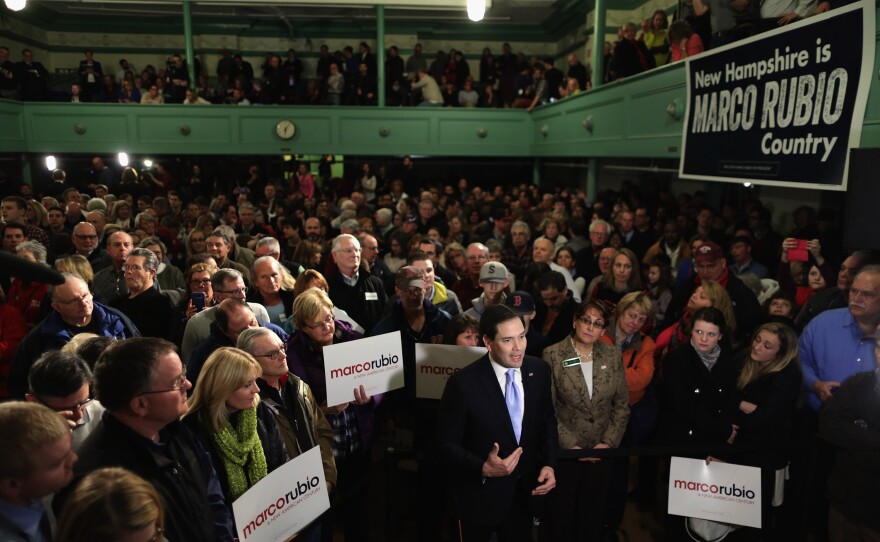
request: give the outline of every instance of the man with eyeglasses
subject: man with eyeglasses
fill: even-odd
[[[316,446],[320,446],[325,478],[331,491],[337,480],[337,470],[333,452],[333,430],[317,402],[310,387],[301,379],[288,370],[285,340],[267,328],[256,327],[244,330],[239,334],[236,346],[252,355],[262,367],[262,374],[257,380],[261,400],[271,408],[284,439],[288,453],[292,459]],[[308,538],[301,533],[301,538]]]
[[[96,229],[91,223],[83,221],[74,226],[71,240],[74,246],[74,250],[68,255],[79,254],[87,258],[94,272],[96,273],[101,270],[112,265],[112,261],[107,251],[98,247],[98,237]]]
[[[143,336],[147,336],[164,338],[169,337],[174,323],[174,311],[169,299],[162,294],[154,285],[155,279],[159,264],[157,257],[151,250],[144,248],[138,248],[131,251],[123,267],[125,283],[129,291],[128,297],[121,297],[110,303],[112,307],[127,315],[135,324]]]
[[[211,277],[211,285],[215,306],[206,309],[194,315],[187,321],[183,337],[181,349],[181,358],[188,363],[194,351],[211,333],[211,324],[215,321],[217,306],[226,299],[232,298],[244,301],[248,290],[241,273],[234,269],[218,269]],[[264,306],[257,303],[247,303],[260,325],[271,320]]]
[[[95,294],[106,303],[111,303],[118,299],[128,296],[129,292],[125,279],[124,265],[133,247],[132,238],[127,232],[118,231],[111,234],[107,240],[107,251],[111,260],[111,265],[95,273],[92,288]]]
[[[215,313],[216,317],[215,321],[211,323],[208,337],[197,346],[187,364],[187,375],[193,386],[197,385],[198,376],[206,360],[213,352],[222,347],[235,347],[239,335],[245,330],[260,327],[270,330],[281,340],[287,342],[288,334],[280,327],[270,322],[259,323],[248,303],[240,299],[234,298],[229,298],[222,301],[217,307]]]
[[[388,298],[381,280],[361,266],[361,246],[357,238],[349,234],[341,234],[333,240],[331,252],[337,268],[327,278],[329,289],[329,296],[334,305],[344,310],[360,325],[369,332],[382,317]]]
[[[56,412],[66,420],[73,433],[73,449],[77,450],[81,444],[97,425],[105,410],[99,401],[93,399],[91,394],[93,377],[91,370],[83,359],[73,354],[60,351],[46,352],[31,368],[28,377],[29,392],[25,396],[25,401],[40,403]]]
[[[694,256],[696,275],[675,290],[673,297],[666,311],[665,320],[660,329],[667,327],[680,319],[685,309],[689,298],[693,292],[703,281],[710,280],[718,283],[726,289],[730,297],[736,323],[735,341],[740,341],[750,336],[752,331],[763,322],[763,312],[753,291],[749,288],[729,270],[724,253],[720,246],[710,240],[698,248]]]
[[[55,510],[60,510],[65,499],[83,477],[97,469],[105,467],[120,467],[128,469],[151,483],[159,493],[165,506],[165,528],[168,540],[204,541],[231,541],[233,537],[233,523],[209,455],[198,442],[196,437],[178,420],[188,409],[186,392],[192,387],[185,375],[185,370],[173,344],[162,339],[145,337],[116,342],[105,350],[95,368],[96,395],[107,410],[96,428],[79,449],[80,461],[74,470],[76,480],[54,503]]]
[[[13,359],[6,385],[13,398],[24,398],[27,388],[27,379],[29,371],[34,362],[45,352],[59,350],[79,333],[93,333],[97,335],[120,339],[140,336],[140,332],[128,317],[117,310],[95,301],[85,281],[78,276],[70,273],[61,273],[65,280],[63,284],[50,286],[48,292],[53,310],[31,330],[22,342]]]
[[[361,245],[362,251],[361,255],[362,259],[362,265],[372,274],[381,280],[387,293],[393,290],[394,278],[394,274],[388,267],[384,260],[379,258],[380,252],[380,246],[376,237],[365,232],[362,232],[357,236]]]

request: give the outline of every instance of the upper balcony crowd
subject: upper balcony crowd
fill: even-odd
[[[70,85],[53,91],[52,77],[29,49],[23,49],[20,62],[11,61],[9,48],[0,45],[0,97],[28,101],[54,101],[159,104],[163,103],[253,105],[349,105],[372,106],[378,105],[377,55],[365,41],[356,50],[351,45],[333,53],[323,44],[315,65],[308,67],[292,48],[283,56],[269,51],[257,68],[241,56],[225,49],[212,72],[195,56],[195,81],[191,80],[186,61],[179,53],[168,57],[164,66],[147,65],[140,70],[123,58],[115,65],[95,59],[92,51],[86,50],[78,66],[70,66],[77,79]],[[385,53],[385,104],[391,106],[472,107],[490,108],[507,107],[530,109],[591,89],[594,78],[590,65],[582,63],[574,53],[567,56],[565,70],[557,68],[554,58],[527,57],[523,52],[514,53],[509,43],[503,43],[500,55],[485,47],[479,59],[468,59],[462,50],[439,51],[431,59],[417,42],[411,55],[405,61],[394,44]],[[671,26],[666,11],[658,10],[639,24],[627,23],[619,28],[616,43],[605,42],[601,79],[603,83],[625,78],[825,11],[832,7],[831,2],[814,0],[693,0],[682,3]]]

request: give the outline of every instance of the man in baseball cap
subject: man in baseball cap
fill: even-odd
[[[505,300],[504,304],[512,309],[522,318],[526,334],[527,345],[525,354],[540,357],[544,349],[548,344],[547,338],[541,334],[535,326],[531,326],[531,322],[536,318],[536,306],[535,301],[532,295],[525,291],[517,290],[508,294]]]
[[[723,286],[728,292],[734,312],[736,327],[734,334],[735,342],[749,337],[753,330],[763,322],[763,313],[756,296],[742,281],[729,271],[723,249],[716,242],[708,241],[697,248],[694,256],[696,275],[678,287],[667,311],[664,324],[670,325],[681,318],[688,300],[696,288],[704,281],[713,281]]]
[[[466,311],[466,314],[473,317],[479,321],[482,314],[488,306],[505,303],[506,295],[503,290],[509,286],[509,278],[508,271],[505,265],[499,262],[491,261],[485,263],[481,268],[479,278],[479,282],[483,292],[479,297],[472,299],[472,307]]]

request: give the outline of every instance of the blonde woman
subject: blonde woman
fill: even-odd
[[[62,273],[71,273],[76,275],[85,281],[91,289],[94,277],[94,273],[90,264],[87,258],[79,254],[75,254],[56,259],[55,264],[56,270]]]
[[[792,436],[796,405],[800,393],[802,377],[799,364],[798,336],[787,324],[771,322],[762,325],[755,331],[737,380],[737,397],[734,424],[737,429],[733,445],[734,450],[764,450],[760,452],[733,454],[728,458],[732,462],[761,467],[762,491],[767,498],[762,500],[762,520],[764,532],[772,533],[773,526],[779,522],[771,522],[773,507],[781,505],[784,486],[784,471],[790,459],[789,451]],[[770,535],[768,539],[784,538],[780,532],[776,537]]]
[[[95,470],[82,480],[67,500],[57,526],[56,542],[126,542],[165,541],[164,512],[161,500],[153,485],[126,469],[114,467]]]
[[[269,473],[286,462],[287,453],[282,436],[270,409],[260,401],[256,379],[262,375],[262,368],[252,355],[236,348],[222,347],[209,356],[199,375],[198,383],[189,401],[189,409],[183,420],[196,434],[210,453],[228,506]]]
[[[736,328],[736,322],[730,297],[726,289],[717,282],[706,280],[696,287],[686,306],[684,314],[679,321],[659,333],[656,342],[656,352],[663,352],[670,351],[679,346],[690,341],[691,323],[694,313],[701,308],[714,307],[720,310],[727,324],[727,330],[732,337]]]

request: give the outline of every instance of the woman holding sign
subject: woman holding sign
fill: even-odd
[[[581,304],[575,314],[572,334],[562,341],[544,350],[543,357],[551,366],[551,390],[555,409],[561,450],[617,448],[625,432],[629,415],[627,384],[620,347],[600,341],[610,317],[601,302],[588,301]],[[559,459],[556,473],[557,487],[550,495],[541,540],[559,542],[602,540],[608,490],[612,468],[612,461],[586,457],[577,459]]]
[[[297,329],[291,336],[287,345],[287,358],[289,370],[308,384],[334,431],[334,453],[338,474],[336,490],[339,494],[339,500],[332,509],[339,524],[344,524],[346,541],[369,540],[370,523],[368,486],[371,462],[370,457],[375,430],[374,410],[382,396],[370,397],[356,389],[356,401],[339,405],[327,405],[327,390],[323,351],[323,347],[362,338],[361,334],[353,330],[349,324],[334,318],[334,305],[326,293],[319,288],[312,288],[299,294],[294,301],[292,319]]]
[[[262,375],[262,368],[250,354],[236,348],[222,347],[210,355],[200,373],[198,386],[189,400],[189,409],[183,420],[196,434],[210,453],[228,506],[268,474],[285,463],[288,458],[282,435],[269,408],[260,401],[256,379]]]

